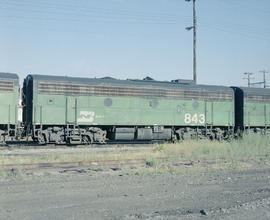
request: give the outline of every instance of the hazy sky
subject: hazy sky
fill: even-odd
[[[188,32],[184,28],[192,25],[192,4],[181,0],[0,0],[0,72],[17,72],[22,79],[29,73],[36,74],[63,75],[71,76],[96,77],[110,76],[123,79],[130,78],[143,78],[148,75],[157,80],[170,80],[179,78],[192,79],[192,31]],[[254,81],[262,81],[262,74],[257,72],[263,69],[270,70],[270,0],[265,0],[197,0],[198,30],[198,83],[203,84],[234,85],[247,85],[243,78],[243,73],[248,71],[256,73]],[[268,77],[270,85],[270,72]]]

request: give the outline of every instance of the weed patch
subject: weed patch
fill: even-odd
[[[61,162],[80,162],[81,164],[98,161],[105,161],[118,160],[120,165],[126,160],[141,159],[146,160],[146,167],[150,173],[154,173],[159,174],[164,172],[174,174],[201,171],[195,165],[202,167],[206,164],[209,168],[211,163],[217,166],[211,168],[231,169],[239,169],[239,164],[245,162],[249,164],[254,163],[259,164],[270,165],[270,144],[268,136],[254,135],[245,135],[242,139],[221,142],[206,140],[188,140],[174,144],[166,143],[144,148],[133,148],[113,149],[106,151],[99,151],[95,149],[89,149],[75,150],[71,152],[67,150],[48,151],[43,154],[15,156],[0,155],[0,164],[3,164],[0,168],[0,176],[8,176],[4,168],[10,164],[22,164],[46,163]],[[10,174],[16,177],[21,177],[23,173],[19,166]],[[186,164],[190,164],[188,168]]]

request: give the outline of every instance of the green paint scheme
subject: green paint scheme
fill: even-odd
[[[243,113],[244,121],[244,126],[252,126],[250,127],[256,126],[261,127],[270,126],[270,105],[269,103],[251,102],[244,99],[244,115]]]
[[[0,91],[0,123],[1,125],[5,125],[9,124],[13,125],[17,124],[18,117],[18,113],[19,97],[20,96],[19,91],[19,86],[15,85],[14,88],[13,92],[5,91]]]
[[[69,96],[59,95],[39,94],[37,91],[37,86],[34,86],[33,99],[33,120],[34,124],[51,125],[65,125],[67,122],[79,125],[113,125],[132,126],[137,125],[148,126],[153,125],[176,126],[205,126],[207,124],[215,126],[234,126],[234,104],[233,100],[228,102],[211,102],[187,100],[165,99],[156,99],[157,105],[153,105],[153,99],[142,98],[138,97],[112,97],[90,96]],[[112,104],[108,106],[105,105],[105,99],[111,99]],[[198,102],[198,105],[194,107],[194,102]]]

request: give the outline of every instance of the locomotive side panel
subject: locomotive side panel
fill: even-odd
[[[226,126],[234,124],[234,109],[233,94],[232,90],[225,93],[222,90],[210,91],[205,88],[201,89],[196,87],[191,89],[188,87],[183,88],[171,89],[161,87],[145,86],[137,85],[137,87],[131,86],[112,84],[105,84],[81,85],[69,83],[43,82],[40,81],[35,83],[34,89],[33,110],[33,120],[35,123],[48,124],[60,124],[73,123],[79,125],[123,125],[134,126],[146,125],[183,126],[187,125],[192,126],[204,126],[208,124],[215,126]]]
[[[19,95],[20,94],[19,87],[18,77],[16,74],[12,74],[0,73],[0,124],[4,125],[9,124],[15,125],[17,123],[18,115]]]
[[[236,127],[242,130],[253,128],[251,129],[257,132],[262,128],[265,132],[270,126],[270,90],[268,89],[257,88],[239,87],[233,87],[235,94],[235,113]]]
[[[0,142],[3,142],[11,137],[15,137],[16,135],[17,130],[16,130],[18,122],[18,115],[19,103],[20,93],[19,80],[17,75],[16,74],[6,73],[0,73]]]
[[[244,126],[247,127],[269,127],[270,125],[270,90],[268,89],[245,89],[244,92],[244,110],[243,114],[244,120]]]

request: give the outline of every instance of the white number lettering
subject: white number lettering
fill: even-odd
[[[189,124],[193,122],[195,124],[199,124],[197,123],[204,124],[205,122],[205,115],[203,114],[198,114],[200,115],[196,114],[192,115],[187,113],[186,115],[185,113],[184,122],[187,124]]]
[[[198,118],[197,114],[194,114],[192,118],[192,122],[197,123],[198,123]]]
[[[205,115],[204,114],[200,114],[199,117],[199,123],[204,124],[205,122]]]
[[[187,124],[191,123],[191,114],[185,114],[185,117],[184,122]]]

